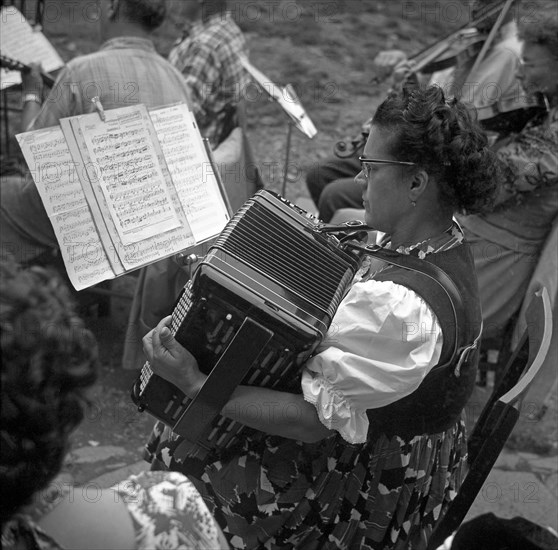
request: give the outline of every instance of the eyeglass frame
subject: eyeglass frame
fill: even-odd
[[[358,159],[361,164],[362,170],[367,178],[369,173],[365,168],[365,163],[375,164],[382,165],[396,165],[411,166],[415,166],[417,163],[407,161],[403,161],[380,159],[375,159],[359,156]]]

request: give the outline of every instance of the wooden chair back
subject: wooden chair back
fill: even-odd
[[[549,350],[552,332],[552,313],[547,288],[541,287],[534,294],[526,311],[526,327],[519,345],[509,361],[501,379],[484,408],[468,440],[469,456],[469,471],[458,492],[443,516],[438,522],[428,542],[427,550],[436,550],[461,524],[482,487],[520,416],[521,403],[539,371]]]

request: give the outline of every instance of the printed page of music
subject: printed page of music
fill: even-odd
[[[149,111],[173,182],[197,244],[213,237],[220,233],[229,220],[229,215],[215,175],[193,116],[186,104],[181,103]]]
[[[184,103],[148,112],[144,104],[106,111],[104,122],[98,112],[61,119],[60,126],[19,134],[17,138],[54,229],[70,280],[76,289],[80,290],[188,249],[219,234],[229,220],[228,210],[194,118]]]
[[[79,177],[79,168],[74,161],[61,128],[59,126],[20,134],[16,136],[55,232],[70,281],[78,291],[105,280],[112,279],[115,275],[104,247],[101,241]]]
[[[52,45],[42,32],[33,29],[22,13],[14,6],[2,6],[0,13],[0,50],[3,55],[24,64],[28,64],[33,62],[40,63],[44,72],[51,72],[63,67],[64,62]],[[1,70],[1,89],[16,85],[21,84],[21,74],[16,71]]]
[[[106,216],[104,216],[95,197],[86,167],[91,161],[85,149],[79,127],[73,128],[71,118],[60,119],[60,125],[75,166],[80,183],[94,221],[96,231],[107,255],[108,260],[116,276],[123,274],[125,269],[116,252],[116,244],[109,231],[106,221]]]
[[[135,269],[177,253],[195,244],[195,240],[168,171],[154,128],[144,105],[105,111],[106,122],[102,121],[98,113],[94,113],[68,118],[73,133],[68,132],[68,138],[76,141],[76,153],[80,154],[88,181],[82,182],[106,248],[114,252],[126,271]]]
[[[93,189],[101,191],[121,242],[125,245],[136,243],[157,234],[177,228],[180,224],[169,193],[153,144],[153,137],[149,130],[149,117],[146,108],[142,105],[106,111],[104,122],[96,112],[76,117],[91,162],[86,165],[90,180],[97,183]]]

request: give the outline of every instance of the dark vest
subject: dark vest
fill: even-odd
[[[471,344],[478,336],[482,323],[477,281],[472,254],[466,242],[449,250],[425,256],[425,260],[437,266],[447,274],[459,291],[462,306],[458,321],[458,332],[454,328],[455,321],[447,298],[440,286],[417,273],[395,266],[390,266],[375,276],[373,280],[390,281],[406,286],[422,297],[435,313],[442,330],[443,342],[440,360],[413,393],[387,406],[366,410],[370,422],[369,438],[383,433],[390,437],[397,435],[407,439],[415,435],[440,433],[450,428],[458,419],[474,388],[478,362],[478,347],[470,353],[457,371],[460,354],[453,356],[454,346],[457,336],[457,347],[462,348]]]

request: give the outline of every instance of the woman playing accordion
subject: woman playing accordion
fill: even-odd
[[[223,452],[198,472],[190,471],[181,453],[181,437],[159,428],[149,446],[153,469],[177,470],[190,476],[222,528],[232,548],[423,548],[438,517],[459,487],[466,463],[466,436],[461,414],[475,382],[477,356],[474,348],[481,330],[481,317],[473,259],[459,227],[453,219],[454,212],[480,212],[490,204],[497,190],[497,169],[485,136],[462,103],[445,98],[441,89],[433,87],[387,98],[375,113],[357,181],[361,185],[367,225],[387,234],[381,246],[402,256],[418,258],[443,270],[463,298],[460,337],[471,353],[455,353],[456,329],[438,306],[433,294],[422,290],[396,268],[374,257],[365,257],[320,346],[302,368],[299,392],[291,393],[240,384],[220,414],[257,430],[239,441],[233,452]],[[144,338],[144,349],[154,372],[177,386],[192,399],[207,380],[192,355],[173,338],[167,317]]]

